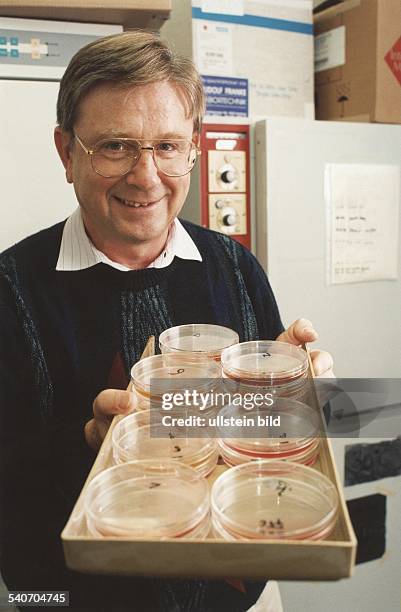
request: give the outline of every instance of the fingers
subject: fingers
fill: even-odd
[[[93,411],[95,419],[98,418],[111,417],[117,414],[127,414],[133,410],[135,406],[134,403],[133,394],[127,391],[111,389],[107,389],[98,394],[98,395],[95,399],[93,405]]]
[[[100,449],[105,434],[102,436],[99,431],[96,421],[92,419],[86,423],[84,429],[85,440],[91,449],[96,452]]]
[[[125,415],[133,411],[135,406],[133,394],[127,391],[108,389],[101,392],[95,399],[93,405],[93,410],[94,418],[87,422],[85,426],[84,431],[86,441],[92,450],[98,451],[109,428],[113,416],[120,414]]]
[[[314,350],[310,352],[311,359],[316,377],[329,378],[334,378],[335,376],[333,370],[333,358],[329,352],[318,350]]]
[[[299,345],[303,343],[313,342],[318,339],[318,334],[314,329],[312,324],[309,320],[304,318],[300,318],[290,325],[288,329],[278,336],[276,340],[291,343],[289,344]]]

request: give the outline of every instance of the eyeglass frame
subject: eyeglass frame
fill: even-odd
[[[191,168],[183,174],[177,175],[171,175],[160,169],[157,163],[155,153],[155,146],[139,146],[139,153],[138,158],[133,160],[133,163],[129,169],[121,175],[114,176],[107,176],[101,173],[94,167],[93,156],[96,152],[96,148],[99,143],[110,140],[114,140],[124,142],[135,142],[140,144],[143,142],[149,141],[154,142],[162,142],[167,139],[148,139],[124,138],[113,137],[102,139],[95,144],[93,149],[89,149],[83,142],[74,130],[73,135],[75,140],[76,139],[86,154],[90,156],[92,168],[95,173],[104,178],[121,178],[130,173],[139,161],[142,154],[142,150],[152,151],[152,158],[156,169],[166,176],[173,178],[179,178],[190,173],[196,164],[197,157],[201,155],[202,152],[194,142],[186,139],[174,139],[175,141],[186,142],[192,145],[191,150],[195,150],[196,154]]]

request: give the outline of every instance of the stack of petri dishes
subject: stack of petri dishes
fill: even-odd
[[[260,460],[231,468],[219,476],[212,487],[211,500],[213,533],[216,537],[231,540],[253,539],[258,540],[272,539],[319,540],[328,537],[335,527],[339,504],[337,490],[328,478],[312,468],[292,462],[268,460]]]
[[[187,426],[176,427],[171,431],[160,432],[158,425],[152,427],[151,411],[140,411],[127,416],[117,423],[112,434],[113,459],[116,464],[142,459],[173,460],[181,462],[193,468],[201,475],[206,476],[212,472],[218,461],[219,451],[216,439],[207,437],[197,438],[190,435]]]
[[[84,505],[88,529],[91,535],[101,537],[165,538],[206,538],[210,527],[210,499],[207,481],[192,468],[175,461],[141,460],[116,465],[101,472],[89,483],[85,496]]]
[[[299,347],[287,343],[267,340],[260,340],[241,343],[224,349],[221,356],[222,371],[224,377],[233,381],[243,390],[269,390],[274,394],[301,400],[305,400],[308,390],[307,379],[308,361],[306,351]]]
[[[221,455],[226,465],[233,466],[260,459],[288,460],[310,466],[314,464],[319,454],[320,438],[322,434],[320,420],[315,410],[303,403],[290,398],[274,397],[272,406],[256,406],[249,410],[245,410],[241,407],[229,405],[224,407],[219,413],[221,423],[219,445]],[[225,426],[224,421],[229,422],[230,417],[240,425],[233,426]]]
[[[221,367],[215,362],[206,356],[183,352],[158,355],[145,358],[136,363],[131,370],[131,378],[133,391],[136,397],[138,410],[147,410],[152,406],[163,406],[163,397],[166,392],[173,394],[183,392],[187,390],[205,393],[213,388],[214,380],[218,386],[221,375]]]
[[[176,326],[166,330],[159,336],[159,346],[162,353],[179,353],[185,351],[207,356],[219,362],[222,350],[239,342],[239,337],[236,332],[226,327],[210,324],[197,324],[199,323]]]

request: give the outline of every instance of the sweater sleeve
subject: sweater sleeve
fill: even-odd
[[[58,577],[65,571],[60,538],[60,533],[82,484],[82,476],[89,468],[94,455],[86,448],[83,432],[83,423],[74,423],[56,427],[44,422],[39,411],[32,358],[8,283],[0,276],[0,496],[1,500],[0,533],[1,572],[9,589],[18,590],[34,589],[45,590],[57,587]],[[66,486],[64,476],[67,472],[72,483]]]
[[[258,326],[260,339],[269,339],[274,340],[284,329],[280,316],[278,307],[271,287],[268,279],[264,271],[257,260],[252,253],[242,246],[238,244],[240,270],[243,276],[246,287],[254,309]]]

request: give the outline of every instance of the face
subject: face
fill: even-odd
[[[55,136],[56,144],[66,169],[67,180],[73,184],[81,209],[86,229],[96,247],[108,254],[141,245],[160,252],[165,244],[170,224],[182,208],[189,189],[189,174],[182,177],[169,177],[162,174],[155,166],[151,152],[143,150],[139,160],[128,174],[120,178],[104,178],[93,171],[90,158],[76,141],[68,146],[70,137],[57,128]],[[101,139],[112,137],[138,138],[148,140],[166,138],[184,138],[191,141],[193,137],[193,120],[188,118],[184,99],[177,88],[168,82],[159,82],[127,89],[123,89],[106,84],[95,88],[81,101],[78,117],[74,130],[89,149]]]

